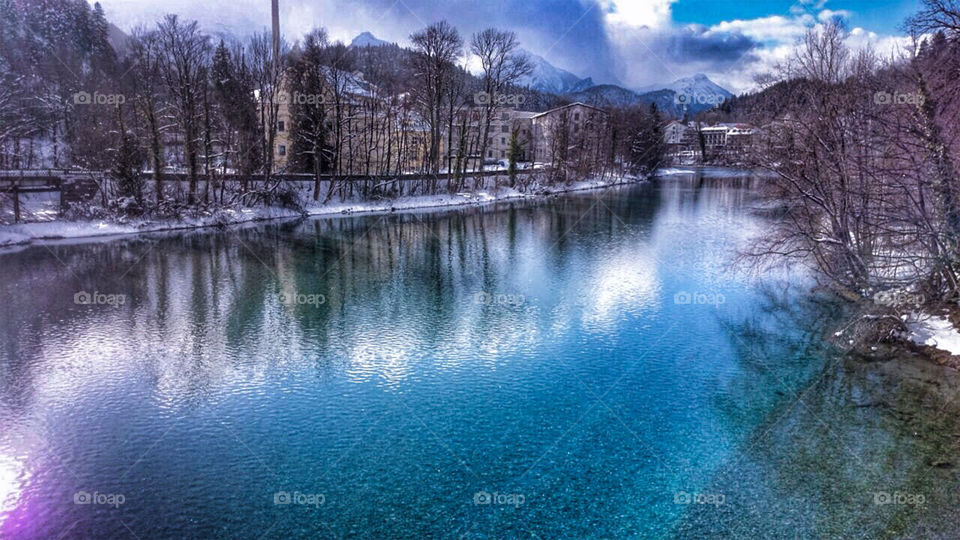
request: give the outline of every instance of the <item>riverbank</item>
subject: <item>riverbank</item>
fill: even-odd
[[[304,204],[303,211],[275,206],[259,207],[223,207],[178,219],[156,219],[118,218],[110,220],[58,220],[11,225],[0,225],[0,248],[23,246],[39,241],[76,239],[132,235],[145,233],[214,227],[224,227],[255,222],[302,217],[389,213],[398,211],[483,205],[514,200],[537,198],[580,191],[604,189],[611,187],[648,181],[650,177],[628,176],[620,178],[584,180],[565,185],[532,185],[524,192],[509,187],[471,192],[403,197],[377,200],[353,200],[321,204],[310,201]],[[657,176],[689,173],[690,171],[672,169],[658,172]]]

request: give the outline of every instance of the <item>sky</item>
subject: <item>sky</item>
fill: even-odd
[[[855,48],[872,47],[885,56],[906,43],[901,26],[904,20],[919,8],[919,0],[379,0],[280,0],[282,32],[292,42],[318,25],[326,28],[332,37],[347,42],[364,30],[386,40],[408,45],[410,33],[443,18],[456,25],[464,36],[491,26],[515,31],[526,49],[582,77],[593,77],[597,83],[613,83],[634,89],[648,88],[702,72],[734,93],[752,90],[755,76],[767,72],[789,55],[794,43],[806,29],[835,17],[842,18],[851,30],[849,44]],[[151,24],[167,12],[198,20],[207,32],[244,36],[269,27],[270,0],[100,0],[110,19],[125,31],[139,24]]]

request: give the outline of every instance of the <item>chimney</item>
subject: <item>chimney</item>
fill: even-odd
[[[272,8],[272,28],[273,52],[274,60],[279,59],[280,55],[280,38],[279,15],[279,0],[271,0]]]

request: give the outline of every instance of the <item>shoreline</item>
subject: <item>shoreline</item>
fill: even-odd
[[[556,195],[647,183],[656,177],[692,173],[688,170],[668,169],[646,177],[626,177],[610,180],[584,180],[563,186],[533,188],[527,193],[503,186],[495,193],[486,190],[437,195],[425,195],[377,201],[350,201],[308,206],[301,212],[281,207],[223,208],[209,215],[177,220],[147,220],[124,223],[103,220],[79,221],[57,220],[9,225],[0,225],[0,254],[12,249],[52,243],[62,243],[74,240],[105,240],[142,234],[214,228],[224,228],[283,219],[388,214],[402,211],[455,209],[469,206],[478,207],[501,202],[547,198]]]

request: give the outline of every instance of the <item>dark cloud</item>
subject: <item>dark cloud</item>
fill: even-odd
[[[698,26],[689,26],[681,29],[676,29],[661,37],[661,42],[667,55],[675,61],[681,63],[689,61],[698,62],[709,62],[721,65],[738,61],[746,54],[761,45],[745,35],[737,33],[709,32],[706,27]]]
[[[501,1],[455,0],[448,1],[424,0],[364,0],[372,12],[381,9],[388,12],[381,24],[389,24],[391,18],[400,19],[393,22],[417,26],[443,19],[452,23],[467,37],[474,32],[490,27],[509,29],[517,32],[525,47],[574,72],[592,75],[600,79],[612,79],[613,73],[610,67],[614,62],[614,55],[603,20],[603,10],[592,0],[555,0],[541,1],[505,0]]]
[[[597,82],[639,85],[690,75],[693,69],[730,66],[759,46],[743,34],[711,32],[705,27],[694,25],[613,29],[605,20],[606,12],[597,0],[281,0],[281,24],[288,39],[294,42],[313,27],[324,26],[335,36],[348,40],[363,31],[371,31],[380,38],[404,43],[410,34],[427,24],[444,19],[455,25],[467,39],[474,32],[491,26],[516,31],[524,48],[543,56],[552,63],[583,77],[590,76]],[[269,20],[269,3],[264,0],[212,0],[205,2],[190,0],[167,0],[161,5],[134,0],[103,0],[108,13],[118,16],[118,23],[127,29],[135,23],[151,23],[168,11],[199,20],[208,31],[243,36],[264,30]]]

